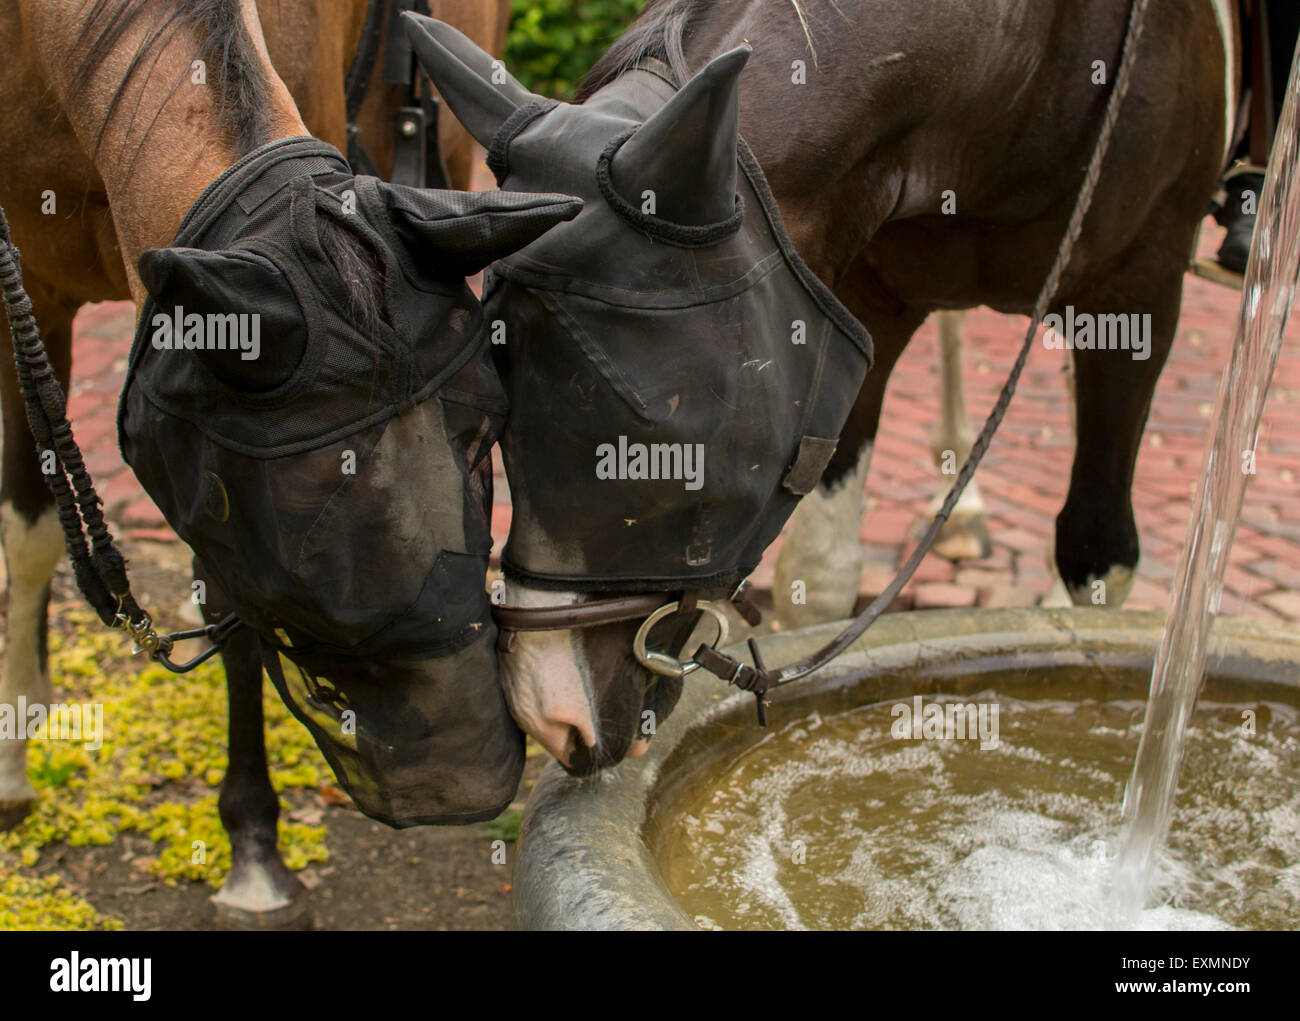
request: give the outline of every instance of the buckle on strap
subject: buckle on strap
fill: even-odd
[[[742,618],[752,627],[758,627],[762,621],[762,613],[751,598],[751,586],[749,580],[745,579],[740,582],[730,596],[729,600]]]
[[[755,639],[751,637],[747,642],[754,665],[746,664],[708,645],[702,645],[696,650],[692,662],[695,667],[702,667],[729,684],[755,695],[758,724],[765,727],[767,723],[766,708],[769,703],[767,693],[772,684],[772,676],[765,667]]]
[[[237,614],[231,613],[219,622],[199,628],[163,634],[158,634],[148,613],[142,611],[138,620],[133,620],[121,609],[126,596],[119,596],[119,607],[113,626],[128,633],[134,641],[133,655],[143,652],[170,671],[177,674],[189,672],[222,650],[229,636],[244,624]],[[212,644],[191,659],[181,664],[174,663],[170,657],[176,643],[198,638],[207,638]]]

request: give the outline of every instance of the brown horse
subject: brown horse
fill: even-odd
[[[588,513],[542,521],[535,510],[545,474],[526,474],[529,464],[547,465],[561,436],[515,430],[546,395],[529,387],[531,367],[596,349],[639,351],[635,343],[582,318],[609,314],[592,298],[630,293],[644,281],[613,279],[619,271],[702,231],[723,232],[735,182],[736,126],[761,165],[800,256],[872,333],[876,360],[817,489],[800,508],[812,558],[794,571],[825,612],[844,614],[856,595],[860,555],[846,546],[833,563],[817,559],[819,531],[838,529],[819,549],[834,552],[838,535],[854,529],[888,373],[930,312],[985,304],[1005,313],[1028,313],[1063,237],[1111,90],[1131,7],[1129,0],[1045,4],[1011,0],[835,3],[831,0],[652,0],[637,23],[592,72],[576,107],[547,108],[514,82],[503,83],[486,56],[426,23],[420,58],[456,113],[483,143],[510,152],[503,185],[521,190],[563,186],[587,197],[585,214],[508,262],[508,298],[486,304],[529,355],[512,382],[510,345],[498,352],[513,410],[503,441],[515,508],[510,543],[549,566],[510,577],[509,602],[565,606],[599,596],[609,536],[641,517],[624,502],[621,522],[603,520],[612,485],[587,472]],[[1148,315],[1143,350],[1082,344],[1073,351],[1078,442],[1066,504],[1057,521],[1056,562],[1073,599],[1120,604],[1139,558],[1129,487],[1150,401],[1178,322],[1183,275],[1197,230],[1228,154],[1237,104],[1235,14],[1231,0],[1152,0],[1134,76],[1085,228],[1050,311],[1068,322]],[[502,669],[515,717],[573,771],[587,772],[636,752],[644,727],[646,673],[632,656],[630,625],[610,623],[580,631],[519,633]],[[673,379],[742,373],[720,328],[712,342],[672,347]],[[599,254],[583,247],[614,211],[630,223],[657,197],[659,222],[620,234]],[[628,364],[607,355],[585,385],[628,393]],[[666,346],[664,319],[643,296],[642,352]],[[673,272],[698,281],[712,249],[684,248]],[[690,587],[678,552],[678,569],[644,588],[668,593]],[[682,681],[659,677],[654,699],[662,715]],[[720,521],[755,494],[739,492],[711,506]],[[757,323],[741,305],[727,322]],[[665,78],[684,85],[675,104]],[[666,539],[659,554],[666,566],[674,554]],[[642,122],[647,140],[625,139]]]
[[[198,193],[240,155],[239,141],[207,128],[212,104],[175,102],[162,86],[145,85],[127,98],[158,106],[146,132],[112,112],[117,84],[126,79],[144,29],[127,19],[108,60],[77,82],[85,8],[73,1],[10,4],[0,15],[0,39],[10,57],[0,69],[0,150],[6,170],[0,182],[0,197],[23,255],[25,281],[61,386],[70,384],[72,318],[84,302],[145,296],[135,267],[142,250],[168,245]],[[265,83],[256,117],[266,138],[311,134],[344,148],[347,134],[343,82],[367,14],[367,0],[230,3],[207,4],[216,19],[239,9],[242,25],[227,26],[235,38],[246,37],[256,56],[250,73]],[[46,623],[49,581],[64,546],[17,389],[11,340],[6,325],[0,352],[4,421],[0,516],[9,580],[5,662],[0,680],[0,702],[47,702]],[[234,846],[234,873],[223,894],[226,908],[236,918],[282,917],[299,909],[303,888],[283,866],[276,851],[277,802],[267,778],[261,714],[262,669],[254,640],[242,633],[226,649],[230,702],[230,771],[222,787],[221,811]],[[359,122],[362,138],[382,170],[392,164],[393,113],[402,102],[401,89],[384,87],[378,60]],[[503,45],[510,3],[443,0],[432,7],[496,51]],[[8,740],[0,750],[0,825],[12,825],[26,813],[35,794],[26,778],[25,742]],[[441,123],[442,144],[454,182],[467,186],[474,142],[450,116]],[[191,62],[202,23],[182,24],[164,62],[145,82],[177,78],[176,61]],[[204,611],[219,617],[227,609],[216,591]],[[214,65],[206,71],[214,81],[231,69]],[[117,13],[142,5],[122,3]]]

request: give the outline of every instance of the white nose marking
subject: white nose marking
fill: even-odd
[[[502,678],[508,705],[518,725],[541,744],[562,764],[568,765],[572,732],[576,731],[580,740],[590,748],[597,746],[598,736],[594,715],[595,698],[589,680],[589,667],[575,640],[575,631],[517,632],[510,652],[502,653]],[[505,591],[507,603],[518,606],[568,606],[580,601],[580,594],[538,590],[507,581]]]

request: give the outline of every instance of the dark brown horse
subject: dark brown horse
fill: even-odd
[[[485,145],[510,143],[504,185],[524,191],[562,181],[589,200],[584,215],[510,262],[510,301],[488,306],[530,355],[513,369],[510,343],[498,353],[513,405],[504,443],[515,506],[511,543],[519,532],[584,585],[538,584],[515,571],[508,600],[527,605],[573,604],[597,596],[608,539],[601,509],[611,489],[590,473],[590,514],[542,523],[532,507],[543,481],[525,472],[565,437],[514,430],[543,396],[529,386],[532,372],[608,335],[576,312],[568,321],[523,311],[568,301],[557,294],[612,294],[609,278],[673,235],[622,238],[598,260],[584,248],[585,233],[607,213],[598,203],[634,207],[658,198],[659,216],[689,229],[721,220],[733,208],[735,124],[760,163],[801,257],[870,331],[876,360],[818,486],[801,507],[803,537],[787,544],[809,558],[784,574],[805,579],[808,598],[828,613],[844,615],[856,596],[860,556],[838,537],[856,531],[863,481],[891,368],[930,312],[985,304],[1005,313],[1028,313],[1065,232],[1114,80],[1130,10],[1129,0],[1076,0],[1055,4],[1009,0],[834,3],[830,0],[652,0],[641,18],[594,70],[581,93],[582,107],[550,111],[456,38],[425,25],[421,59],[456,113]],[[1073,351],[1078,442],[1066,504],[1057,520],[1056,561],[1073,599],[1092,602],[1101,582],[1108,606],[1123,601],[1140,548],[1129,496],[1134,464],[1154,388],[1177,326],[1184,272],[1197,230],[1228,154],[1236,108],[1235,15],[1229,0],[1154,0],[1147,16],[1135,72],[1093,206],[1051,310],[1072,322],[1136,314],[1149,317],[1149,345],[1140,353],[1114,345]],[[502,666],[516,719],[573,771],[585,772],[636,753],[645,730],[645,673],[630,654],[633,623],[518,635]],[[604,116],[611,136],[670,109],[668,78],[694,92],[675,125],[659,117],[642,145],[635,134],[613,163],[614,198],[587,137]],[[714,369],[718,346],[702,337],[695,349],[673,354],[701,374]],[[661,714],[672,705],[678,680],[659,679],[653,701]],[[638,335],[649,346],[663,336],[663,318],[647,313]],[[684,278],[710,255],[704,247],[681,257]],[[602,366],[608,379],[627,367],[615,360]],[[744,43],[753,49],[748,65],[734,51]],[[666,576],[659,592],[686,588]]]
[[[342,149],[347,144],[343,81],[369,7],[367,0],[241,3],[237,0],[192,0],[180,5],[151,0],[102,0],[97,4],[45,0],[8,6],[0,15],[0,38],[9,57],[0,70],[0,198],[24,258],[25,281],[61,386],[67,388],[71,372],[71,323],[82,302],[144,296],[136,268],[143,249],[169,246],[185,213],[206,185],[252,147],[277,138],[312,133]],[[45,640],[50,578],[64,546],[17,389],[11,340],[5,326],[0,352],[4,421],[0,514],[9,579],[5,661],[0,680],[0,703],[49,701]],[[299,910],[303,887],[281,863],[275,846],[278,805],[267,775],[261,712],[262,665],[254,635],[246,628],[225,649],[230,698],[230,765],[219,804],[234,849],[234,870],[222,894],[222,905],[239,920],[280,919]],[[360,121],[362,137],[383,170],[391,163],[393,115],[403,97],[381,83],[379,60]],[[25,741],[6,741],[0,749],[0,826],[13,824],[25,814],[35,794],[26,777]],[[509,3],[443,0],[432,7],[489,47],[502,46]],[[448,160],[455,182],[466,186],[474,143],[450,116],[441,124]],[[217,618],[230,611],[229,597],[212,585],[205,613]],[[195,58],[205,59],[208,88],[190,89]]]

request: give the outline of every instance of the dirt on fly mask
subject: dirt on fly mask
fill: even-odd
[[[147,291],[118,416],[122,453],[174,529],[190,545],[261,639],[264,661],[283,700],[312,733],[341,782],[365,813],[392,825],[473,821],[497,815],[514,796],[523,761],[523,737],[508,714],[498,679],[493,623],[484,585],[490,547],[491,449],[506,410],[506,399],[488,356],[482,311],[464,278],[576,214],[581,203],[561,195],[470,194],[402,188],[352,174],[339,152],[312,138],[282,140],[251,153],[213,183],[190,211],[171,248],[146,251],[139,266]]]
[[[507,574],[533,587],[580,591],[643,592],[731,590],[754,568],[802,496],[813,489],[826,467],[871,360],[871,338],[804,263],[788,237],[763,173],[738,133],[738,82],[750,49],[725,53],[679,89],[667,68],[655,61],[630,71],[580,105],[560,104],[531,95],[475,44],[445,24],[407,14],[407,27],[419,59],[459,119],[485,144],[499,183],[524,192],[570,191],[585,199],[580,216],[492,267],[483,297],[489,320],[505,324],[498,364],[512,407],[502,444],[515,508],[503,562]]]

